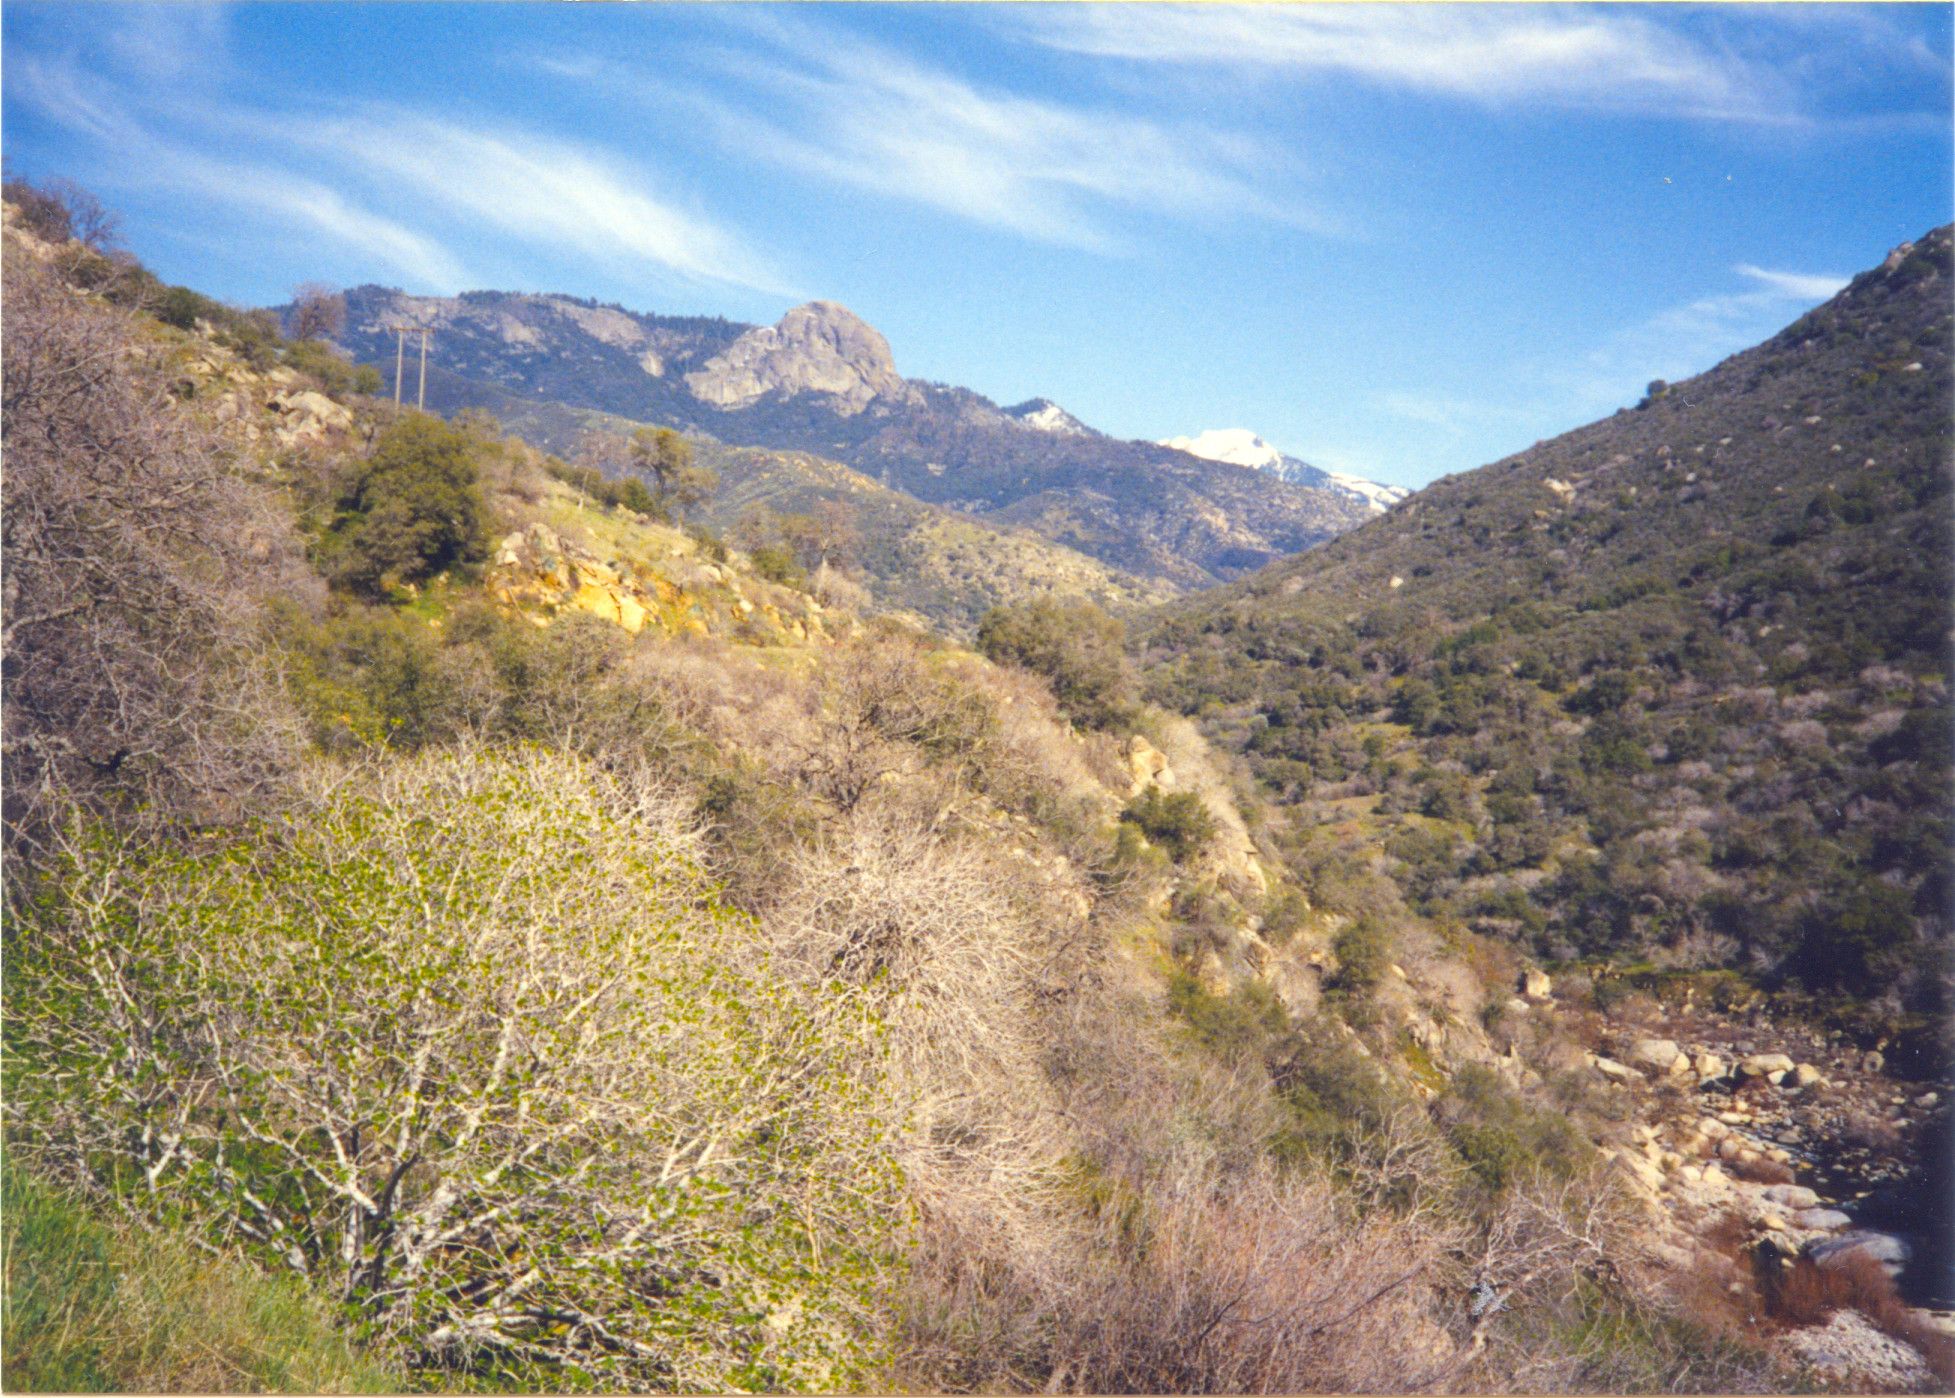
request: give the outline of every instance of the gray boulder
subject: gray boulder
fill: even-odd
[[[1864,1255],[1880,1263],[1890,1276],[1898,1275],[1913,1254],[1909,1245],[1899,1237],[1870,1230],[1857,1230],[1811,1244],[1807,1253],[1820,1268],[1830,1268],[1845,1265],[1854,1257]]]
[[[1625,1083],[1640,1079],[1644,1076],[1638,1071],[1610,1058],[1598,1056],[1593,1065],[1599,1074],[1616,1082]]]
[[[1675,1040],[1647,1038],[1636,1041],[1629,1048],[1627,1058],[1630,1063],[1660,1073],[1669,1072],[1682,1054]]]

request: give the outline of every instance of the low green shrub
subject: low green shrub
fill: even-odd
[[[1497,1197],[1513,1184],[1541,1172],[1553,1178],[1571,1179],[1593,1161],[1593,1148],[1567,1115],[1533,1106],[1502,1082],[1493,1070],[1481,1064],[1468,1064],[1455,1073],[1436,1107],[1451,1142],[1486,1196]]]
[[[1163,847],[1177,863],[1185,862],[1204,848],[1217,833],[1214,819],[1199,794],[1191,792],[1167,793],[1151,784],[1122,810],[1120,820],[1137,828],[1150,842]]]
[[[555,458],[547,458],[544,468],[552,477],[572,486],[597,505],[612,508],[622,508],[668,523],[671,515],[648,488],[643,480],[634,476],[612,479],[593,466],[567,464]]]
[[[1272,890],[1265,900],[1260,913],[1263,923],[1261,935],[1273,946],[1281,947],[1286,945],[1307,925],[1311,910],[1309,899],[1299,889],[1283,884]]]
[[[420,618],[385,607],[352,603],[314,621],[291,607],[274,610],[274,631],[285,650],[287,687],[309,725],[313,742],[324,751],[338,752],[376,745],[410,749],[452,734],[458,714],[450,675],[442,663],[440,637]]]
[[[1168,1010],[1187,1025],[1196,1041],[1215,1054],[1227,1058],[1264,1052],[1273,1039],[1286,1029],[1288,1016],[1272,991],[1260,981],[1248,980],[1221,996],[1209,990],[1194,976],[1178,969],[1171,974],[1168,987]]]
[[[1333,944],[1339,965],[1331,983],[1333,989],[1351,996],[1367,996],[1383,978],[1390,963],[1390,935],[1384,924],[1369,915],[1360,917],[1340,931]]]
[[[749,556],[754,572],[765,580],[789,587],[806,588],[807,578],[790,545],[781,543],[756,545]]]
[[[1271,1053],[1270,1075],[1291,1122],[1274,1147],[1279,1159],[1331,1163],[1351,1159],[1406,1101],[1373,1060],[1358,1052],[1352,1041],[1320,1017],[1298,1022]]]
[[[980,652],[996,663],[1016,665],[1046,677],[1062,708],[1079,724],[1097,728],[1115,727],[1132,721],[1134,683],[1124,651],[1125,630],[1121,623],[1089,600],[1042,599],[992,608],[980,620],[977,641]]]
[[[290,341],[284,353],[285,365],[316,379],[328,394],[343,396],[351,394],[376,395],[383,385],[379,371],[374,365],[354,365],[330,346],[318,340]]]
[[[383,431],[370,457],[349,463],[338,481],[333,517],[321,544],[322,564],[337,583],[355,592],[377,597],[402,584],[421,582],[454,566],[476,562],[487,556],[488,514],[479,483],[478,459],[486,444],[467,430],[423,413],[408,413]]]
[[[35,1161],[299,1273],[430,1372],[454,1371],[518,1387],[827,1388],[863,1380],[875,1366],[901,1181],[887,1146],[877,1019],[857,993],[784,980],[769,971],[752,924],[722,908],[660,809],[564,754],[522,749],[500,755],[465,749],[391,760],[329,779],[289,821],[175,850],[135,851],[104,832],[70,827],[60,860],[8,956],[9,1108]]]

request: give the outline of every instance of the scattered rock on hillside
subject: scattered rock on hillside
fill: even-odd
[[[312,445],[324,442],[332,433],[350,430],[354,421],[350,410],[315,390],[278,390],[269,395],[265,406],[279,417],[274,433],[282,446]]]
[[[1627,1053],[1628,1062],[1640,1068],[1646,1068],[1658,1073],[1668,1073],[1683,1056],[1675,1040],[1666,1039],[1644,1038],[1633,1043]]]
[[[743,581],[719,568],[708,570],[692,558],[663,559],[664,572],[644,559],[603,559],[539,521],[500,540],[487,581],[490,595],[501,604],[531,610],[541,624],[549,613],[579,610],[615,624],[634,635],[649,627],[670,634],[718,634],[765,643],[804,642],[828,635],[819,604],[797,592]]]
[[[1177,779],[1165,755],[1143,736],[1134,734],[1128,743],[1127,760],[1133,779],[1130,795],[1138,797],[1151,785],[1158,785],[1164,790],[1174,790]]]
[[[1839,1378],[1864,1380],[1871,1389],[1907,1391],[1932,1391],[1936,1379],[1919,1352],[1880,1331],[1856,1310],[1838,1310],[1824,1324],[1792,1331],[1784,1338],[1788,1348],[1820,1372]]]

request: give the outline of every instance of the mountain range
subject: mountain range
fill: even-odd
[[[428,326],[439,371],[429,377],[429,406],[441,411],[486,405],[552,449],[568,450],[587,413],[670,426],[730,446],[807,453],[843,464],[881,484],[994,526],[1029,531],[1142,580],[1180,590],[1208,587],[1314,545],[1369,518],[1374,502],[1324,473],[1285,474],[1148,442],[1123,441],[1093,430],[1048,399],[1002,407],[973,390],[900,376],[886,338],[844,306],[822,300],[795,307],[770,327],[709,318],[658,316],[564,296],[477,291],[450,298],[416,297],[373,285],[349,290],[342,345],[358,359],[394,369],[395,325]]]

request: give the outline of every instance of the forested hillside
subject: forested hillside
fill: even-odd
[[[1937,1025],[1949,1002],[1950,238],[1946,227],[1904,247],[1773,339],[1684,384],[1655,384],[1636,408],[1429,488],[1382,519],[1239,585],[1172,607],[1142,641],[1151,697],[1201,718],[1322,841],[1372,849],[1423,914],[1460,920],[1553,959],[1588,956],[1737,971],[1765,985],[1855,1001],[1897,1028]]]
[[[1087,598],[1122,612],[1168,600],[1180,591],[1172,584],[1123,572],[1032,530],[924,502],[828,458],[804,452],[743,447],[694,438],[698,463],[716,474],[717,486],[697,503],[696,520],[729,537],[787,550],[795,570],[823,576],[823,590],[864,597],[880,609],[908,612],[954,637],[968,639],[987,609],[1055,592]],[[446,412],[486,411],[511,434],[577,462],[593,454],[593,444],[615,443],[640,426],[630,419],[517,394],[430,367],[430,393]],[[591,467],[614,478],[621,473],[612,460]]]

